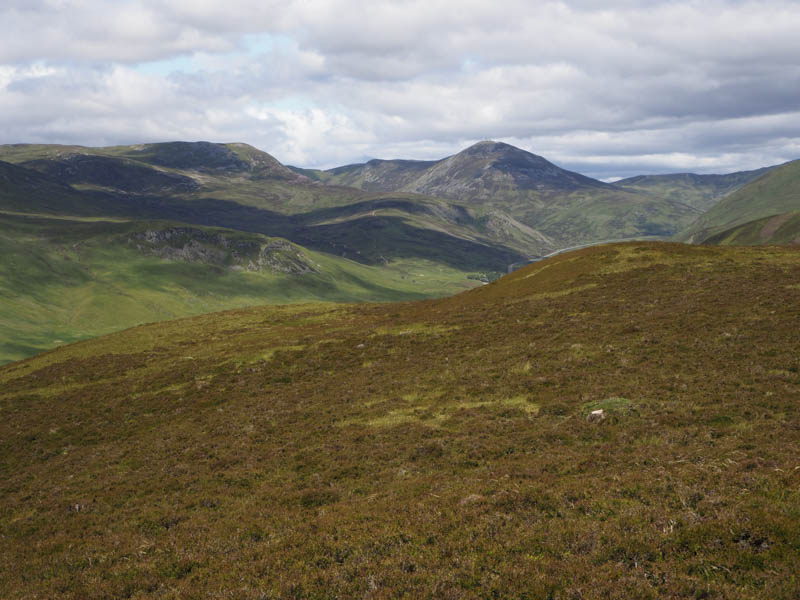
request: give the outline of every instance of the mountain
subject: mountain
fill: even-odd
[[[682,202],[605,183],[561,168],[542,157],[504,143],[483,141],[440,161],[374,161],[323,171],[299,171],[317,180],[329,184],[354,186],[369,191],[414,193],[457,201],[467,207],[479,221],[512,220],[549,243],[536,248],[541,253],[578,244],[618,238],[671,235],[688,224],[700,214],[699,210]]]
[[[352,189],[353,203],[293,216],[256,207],[258,196],[249,204],[206,197],[210,186],[248,196],[248,185],[264,194],[272,182],[307,190],[306,181],[264,154],[240,145],[216,146],[199,145],[196,153],[182,143],[94,150],[75,147],[5,146],[0,151],[4,157],[20,160],[22,164],[0,163],[0,365],[66,343],[153,321],[266,303],[334,301],[388,301],[447,295],[479,284],[525,256],[518,251],[490,245],[468,227],[469,219],[440,201],[369,200]]]
[[[541,157],[507,144],[487,140],[473,145],[453,156],[437,161],[385,160],[372,160],[366,163],[345,166],[323,171],[305,171],[318,180],[337,185],[345,185],[371,191],[391,192],[404,191],[459,200],[480,198],[487,199],[506,189],[511,190],[551,189],[570,190],[580,187],[614,188],[607,184],[560,168]]]
[[[102,148],[22,145],[0,146],[0,158],[72,186],[73,190],[81,192],[89,207],[74,214],[101,214],[115,217],[172,220],[208,226],[219,226],[286,238],[314,249],[371,264],[412,257],[422,260],[441,259],[449,265],[463,268],[504,271],[507,265],[549,248],[547,239],[528,233],[525,227],[499,240],[492,229],[480,226],[465,210],[448,202],[408,194],[374,195],[352,188],[324,186],[292,171],[269,155],[247,145],[178,142]]]
[[[796,287],[800,274],[797,249],[628,243],[570,252],[527,266],[493,283],[453,297],[416,303],[254,307],[143,326],[62,348],[0,368],[0,532],[3,542],[0,580],[7,598],[156,598],[160,597],[339,598],[796,598],[800,560],[797,471],[800,425]]]
[[[202,142],[155,144],[101,148],[23,145],[0,146],[0,157],[17,163],[0,162],[0,244],[5,255],[0,268],[0,363],[18,359],[66,343],[157,320],[264,303],[324,301],[384,301],[448,295],[487,281],[529,256],[523,251],[534,244],[548,244],[515,222],[479,224],[464,209],[444,201],[409,195],[372,196],[355,189],[324,187],[285,168],[271,156],[243,144],[211,144]],[[237,265],[228,240],[264,249],[283,242],[319,268],[284,272],[266,268],[247,270],[250,261]],[[130,238],[148,232],[157,237],[183,231],[158,249]],[[497,231],[512,240],[508,246],[492,241]]]
[[[658,175],[643,175],[620,180],[615,182],[616,186],[673,200],[686,204],[704,212],[708,210],[720,199],[770,171],[776,167],[767,167],[756,170],[743,171],[726,174],[701,175],[692,173],[681,173]]]
[[[761,218],[784,214],[800,210],[800,160],[781,165],[722,199],[677,236],[677,240],[700,243],[735,227]]]
[[[451,198],[488,200],[500,194],[525,190],[572,190],[586,188],[613,189],[610,185],[558,167],[541,157],[507,144],[484,140],[455,155],[439,161],[407,187],[408,191]]]
[[[74,183],[95,183],[94,176],[106,177],[102,170],[103,165],[113,169],[115,165],[134,167],[141,164],[159,168],[161,173],[168,175],[171,170],[186,170],[202,173],[250,173],[265,178],[269,177],[296,181],[303,179],[268,154],[249,145],[240,143],[224,144],[205,142],[168,142],[161,143],[95,148],[80,146],[13,144],[0,147],[0,154],[7,160],[43,170],[55,170],[62,176],[72,177]],[[122,167],[118,173],[125,173]]]
[[[573,245],[623,238],[672,235],[698,217],[699,211],[685,204],[608,184],[560,168],[543,158],[506,144],[486,141],[440,161],[377,161],[324,171],[289,169],[267,154],[247,145],[180,142],[104,148],[16,145],[0,147],[0,158],[57,178],[93,195],[104,213],[139,218],[181,220],[203,225],[242,228],[267,235],[278,235],[325,252],[341,253],[354,260],[391,260],[390,247],[407,247],[417,234],[425,240],[412,251],[421,258],[432,258],[429,239],[443,236],[457,245],[472,244],[470,255],[478,257],[482,268],[502,270],[506,265]],[[318,210],[330,215],[333,209],[348,217],[331,217],[338,227],[307,228]],[[376,234],[370,220],[378,217],[398,225]],[[354,214],[350,207],[371,205],[370,213]],[[462,258],[454,257],[448,263],[454,265]]]

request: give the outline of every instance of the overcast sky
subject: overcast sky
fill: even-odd
[[[723,172],[753,168],[800,158],[800,1],[770,0],[601,0],[541,1],[403,0],[1,0],[0,19],[0,143],[30,142],[105,145],[174,140],[242,141],[268,152],[284,163],[310,167],[330,167],[373,158],[442,158],[482,139],[502,140],[543,156],[560,165],[599,178],[680,171]]]

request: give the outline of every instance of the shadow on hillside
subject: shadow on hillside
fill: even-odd
[[[194,200],[145,196],[114,195],[100,192],[91,194],[93,209],[109,215],[184,222],[199,225],[223,227],[285,238],[302,246],[368,264],[379,264],[396,259],[411,258],[432,260],[460,269],[491,270],[505,270],[508,264],[524,260],[524,255],[505,247],[490,246],[456,237],[440,231],[412,226],[401,217],[389,216],[355,218],[339,223],[311,225],[315,221],[349,217],[370,208],[396,208],[412,213],[431,211],[428,207],[401,199],[380,199],[332,209],[328,208],[301,215],[290,216],[230,201],[210,198]]]

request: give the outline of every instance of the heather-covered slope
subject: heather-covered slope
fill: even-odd
[[[799,249],[696,247],[673,244],[622,244],[566,253],[520,270],[494,283],[445,300],[383,305],[259,307],[155,324],[80,343],[0,368],[0,534],[4,543],[0,575],[6,598],[226,597],[253,598],[373,597],[519,598],[796,598],[800,590],[800,490],[798,484],[800,368],[797,326],[800,271]],[[605,419],[590,423],[588,413],[603,409]]]

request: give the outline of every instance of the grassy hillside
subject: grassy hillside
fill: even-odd
[[[62,219],[0,214],[0,349],[0,363],[16,360],[62,344],[115,331],[143,323],[250,305],[318,301],[381,301],[411,299],[450,294],[478,284],[461,271],[428,261],[396,260],[391,265],[369,266],[296,247],[282,240],[254,234],[161,222]]]
[[[800,161],[794,161],[775,168],[766,174],[726,197],[705,213],[675,238],[685,241],[700,243],[727,230],[754,220],[800,210]]]
[[[704,240],[703,244],[734,245],[783,245],[800,244],[800,211],[758,219],[735,227],[713,236]]]
[[[702,175],[691,173],[682,173],[658,175],[649,175],[637,176],[617,181],[614,185],[683,203],[704,212],[708,210],[721,198],[737,190],[748,183],[765,174],[774,167],[766,167],[761,169],[723,174]]]
[[[800,489],[798,485],[800,353],[796,333],[800,250],[788,248],[731,248],[639,243],[598,247],[560,255],[453,298],[404,304],[251,308],[150,325],[69,346],[0,369],[0,533],[4,542],[0,576],[6,598],[230,597],[243,598],[726,598],[796,598],[800,592]],[[586,419],[595,410],[605,411],[599,423]]]

